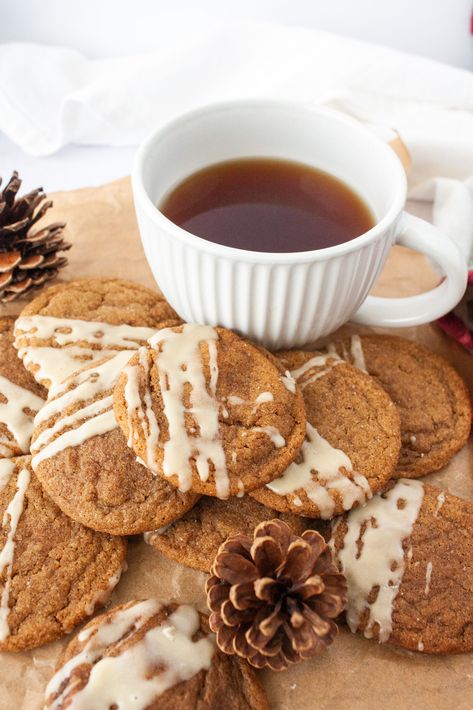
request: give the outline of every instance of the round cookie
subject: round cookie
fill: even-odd
[[[300,454],[281,477],[254,491],[249,494],[265,505],[283,512],[291,511],[307,517],[329,519],[364,502],[374,493],[382,488],[390,478],[398,458],[400,445],[400,428],[398,412],[386,392],[371,378],[335,355],[325,355],[315,352],[292,351],[278,354],[280,361],[291,373],[302,390],[307,413],[307,432]]]
[[[37,383],[32,376],[23,366],[13,345],[13,328],[15,320],[13,317],[1,317],[0,322],[0,456],[5,457],[17,456],[29,453],[30,442],[33,429],[33,422],[35,414],[41,408],[46,397],[46,390]]]
[[[94,708],[126,708],[134,706],[153,710],[268,710],[267,699],[255,673],[246,662],[235,656],[227,656],[217,648],[214,635],[209,631],[208,618],[189,605],[165,604],[155,598],[142,601],[132,601],[112,609],[91,621],[70,643],[65,650],[56,671],[45,691],[45,709],[64,710],[69,707]]]
[[[347,578],[348,586],[347,620],[352,631],[361,631],[366,637],[427,653],[455,653],[473,650],[473,504],[434,487],[412,479],[400,479],[389,491],[372,499],[365,507],[353,511],[334,524],[331,545],[337,556],[340,568]]]
[[[138,284],[115,278],[80,279],[56,285],[44,291],[24,308],[15,324],[15,346],[26,368],[32,372],[36,380],[47,387],[58,383],[84,365],[120,350],[135,350],[145,343],[150,336],[165,323],[177,323],[181,321],[175,312],[160,294]]]
[[[164,555],[180,563],[204,572],[209,572],[221,544],[230,536],[238,534],[253,534],[254,528],[261,522],[275,518],[280,518],[290,525],[295,534],[299,535],[310,526],[310,520],[288,513],[280,513],[268,508],[245,495],[243,498],[232,498],[227,501],[223,501],[216,498],[202,497],[196,505],[182,517],[170,525],[156,531],[145,533],[145,541]]]
[[[149,341],[149,346],[136,353],[125,368],[115,388],[115,414],[129,444],[149,468],[183,491],[188,490],[224,499],[258,487],[278,476],[297,455],[305,434],[305,411],[302,395],[291,379],[281,374],[279,368],[257,348],[228,330],[209,326],[187,324],[161,330]]]
[[[0,520],[4,520],[0,529],[0,651],[16,651],[34,648],[66,634],[107,601],[125,566],[126,540],[91,531],[66,517],[44,492],[31,469],[29,457],[0,460]]]
[[[442,468],[467,441],[471,425],[471,404],[467,387],[456,371],[447,361],[418,344],[398,336],[382,335],[361,335],[331,345],[332,353],[335,349],[342,357],[365,370],[379,382],[394,401],[400,413],[402,445],[398,465],[392,477],[420,477]]]
[[[46,491],[63,512],[78,522],[99,531],[117,535],[132,535],[166,525],[180,516],[195,504],[200,496],[190,492],[182,493],[137,461],[115,419],[113,408],[113,386],[131,355],[129,351],[123,351],[85,368],[67,378],[62,384],[51,388],[47,402],[36,419],[31,448],[33,468]]]

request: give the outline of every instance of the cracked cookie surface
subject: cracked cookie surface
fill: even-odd
[[[309,517],[328,519],[365,502],[371,495],[382,488],[390,478],[398,458],[400,445],[400,426],[398,412],[386,392],[370,377],[336,356],[304,351],[288,351],[277,356],[284,367],[292,373],[303,393],[307,417],[307,433],[300,454],[280,478],[249,494],[273,509],[292,512]]]
[[[299,535],[310,526],[310,520],[290,513],[281,513],[264,506],[248,496],[241,498],[232,498],[227,501],[222,501],[216,498],[202,497],[195,506],[182,517],[163,529],[144,534],[146,542],[164,555],[180,563],[201,571],[209,572],[219,547],[229,536],[240,534],[252,535],[255,527],[261,522],[275,518],[279,518],[291,526],[295,534]]]
[[[277,477],[296,456],[304,438],[306,418],[302,394],[262,351],[226,329],[187,324],[161,330],[151,339],[149,347],[143,348],[133,356],[118,380],[114,395],[116,417],[129,443],[139,458],[156,473],[181,490],[225,498],[253,489]]]
[[[0,651],[17,651],[37,647],[66,634],[107,601],[124,567],[126,552],[126,540],[94,532],[66,517],[44,492],[31,469],[29,457],[0,460],[0,518],[4,520],[0,532],[0,547],[2,558],[0,569],[0,586],[2,590],[2,610],[0,628]]]
[[[420,477],[442,468],[467,441],[471,425],[471,401],[466,385],[456,371],[446,360],[416,343],[398,336],[378,335],[361,335],[334,344],[338,354],[350,361],[358,364],[379,382],[392,398],[400,412],[402,444],[399,460],[394,477]]]

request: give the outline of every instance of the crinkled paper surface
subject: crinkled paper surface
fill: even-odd
[[[340,636],[325,655],[279,674],[262,673],[272,708],[280,710],[393,710],[470,710],[473,706],[473,654],[435,657],[405,651],[370,641],[342,629]],[[47,218],[67,220],[67,238],[75,244],[68,254],[70,263],[61,276],[66,279],[90,276],[115,276],[135,280],[153,288],[155,284],[142,249],[134,214],[129,179],[123,179],[98,188],[90,188],[54,195],[54,208]],[[204,575],[167,560],[137,538],[130,542],[128,561],[129,565],[113,595],[112,603],[153,595],[196,604],[205,611]],[[52,672],[65,639],[28,653],[0,654],[0,710],[36,710],[41,707],[44,688]],[[396,246],[374,291],[379,295],[412,295],[434,286],[438,279],[423,256]],[[445,357],[456,366],[473,391],[473,358],[434,324],[398,332],[427,346]],[[457,495],[473,500],[473,447],[471,443],[457,455],[446,469],[430,478]],[[17,313],[23,306],[18,302],[4,309],[4,313]],[[347,325],[343,332],[361,332],[359,328]]]

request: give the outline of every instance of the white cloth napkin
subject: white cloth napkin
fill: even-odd
[[[413,164],[410,178],[411,198],[433,202],[433,221],[456,241],[467,258],[473,245],[473,74],[389,49],[315,31],[269,25],[215,24],[187,27],[178,34],[160,27],[159,46],[152,53],[92,61],[72,49],[21,43],[0,45],[0,129],[26,152],[36,156],[52,154],[67,143],[121,145],[136,145],[152,130],[178,113],[210,102],[240,97],[277,97],[306,102],[327,104],[369,123],[396,129],[411,153]]]

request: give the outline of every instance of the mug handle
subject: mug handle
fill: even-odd
[[[404,212],[402,215],[395,242],[423,253],[432,259],[444,275],[440,284],[430,291],[415,296],[394,298],[388,298],[369,296],[350,320],[356,323],[372,326],[399,327],[407,327],[423,324],[434,320],[444,315],[455,307],[461,299],[466,289],[467,281],[467,264],[456,244],[429,222]]]

